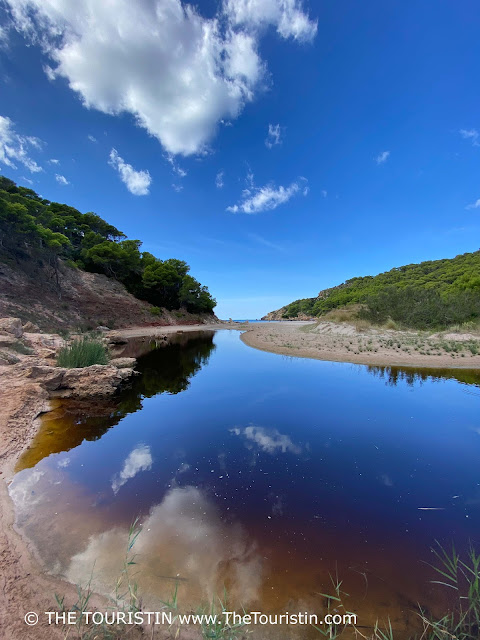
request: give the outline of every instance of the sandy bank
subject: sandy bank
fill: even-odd
[[[344,323],[322,322],[281,322],[244,325],[246,330],[241,337],[244,343],[255,348],[284,355],[358,364],[443,368],[458,367],[474,369],[480,368],[480,336],[451,333],[429,335],[421,333],[371,328],[359,331],[352,325]]]

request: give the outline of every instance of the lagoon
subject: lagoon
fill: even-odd
[[[143,344],[133,385],[108,401],[85,403],[61,400],[43,417],[38,434],[19,462],[10,490],[16,508],[18,528],[28,537],[46,570],[77,583],[86,583],[93,572],[95,589],[108,594],[122,565],[128,528],[137,516],[142,528],[136,544],[139,589],[149,609],[161,607],[177,586],[180,608],[194,611],[226,590],[231,606],[268,614],[298,611],[321,612],[325,606],[324,594],[332,592],[332,578],[342,580],[348,606],[365,628],[389,617],[396,632],[406,635],[418,625],[417,602],[434,611],[443,601],[443,590],[432,582],[433,547],[438,543],[464,552],[470,543],[480,543],[480,373],[462,370],[435,371],[379,367],[293,358],[255,350],[242,343],[238,332],[223,330],[179,335],[167,345]],[[261,630],[261,638],[319,637],[315,630],[287,627]],[[126,352],[139,349],[139,341],[126,346]]]

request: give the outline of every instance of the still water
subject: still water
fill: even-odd
[[[139,589],[148,608],[160,607],[178,584],[180,608],[192,610],[227,590],[232,607],[269,612],[300,611],[323,612],[325,592],[332,592],[330,575],[342,578],[348,608],[358,614],[358,626],[368,628],[376,619],[391,620],[394,630],[406,634],[418,624],[417,602],[434,611],[443,602],[441,588],[431,584],[434,541],[463,550],[472,542],[480,546],[480,372],[460,370],[430,371],[383,368],[291,358],[255,350],[243,344],[237,331],[187,333],[142,355],[133,384],[113,399],[99,403],[59,402],[42,420],[38,435],[20,460],[10,490],[17,512],[17,526],[29,539],[45,568],[76,583],[86,583],[93,571],[95,588],[108,594],[123,564],[128,527],[138,515],[142,530],[136,544]],[[315,631],[285,627],[269,630],[274,638],[321,637]]]

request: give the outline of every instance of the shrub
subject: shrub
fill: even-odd
[[[162,311],[160,307],[156,306],[152,306],[150,309],[150,313],[155,316],[157,316],[161,315]]]
[[[359,312],[359,316],[366,319],[375,324],[382,324],[390,318],[406,326],[418,329],[430,329],[441,328],[473,321],[480,316],[480,297],[475,292],[463,291],[443,295],[434,289],[426,289],[387,287],[376,295],[370,296],[366,299],[366,308]]]
[[[104,365],[108,363],[108,355],[104,344],[99,340],[89,336],[85,336],[76,340],[69,345],[60,349],[57,356],[57,365],[61,367],[70,368],[81,368],[90,366],[96,364],[100,364]]]

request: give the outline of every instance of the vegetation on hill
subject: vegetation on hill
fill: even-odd
[[[358,315],[376,323],[382,323],[389,318],[406,326],[420,329],[437,328],[478,320],[480,316],[480,251],[459,255],[452,259],[437,260],[402,266],[375,276],[355,277],[337,287],[323,291],[315,298],[309,298],[295,301],[285,307],[282,316],[287,319],[303,314],[319,317],[332,310],[352,305],[363,305]]]
[[[5,262],[36,261],[50,266],[57,288],[61,288],[59,258],[71,265],[87,271],[105,274],[124,284],[128,291],[138,298],[169,310],[183,308],[192,313],[212,313],[216,303],[207,289],[189,274],[189,267],[186,262],[176,259],[160,260],[150,253],[140,251],[141,244],[140,240],[129,240],[123,233],[94,213],[82,213],[73,207],[43,199],[31,189],[19,186],[9,179],[0,175],[0,260]]]

